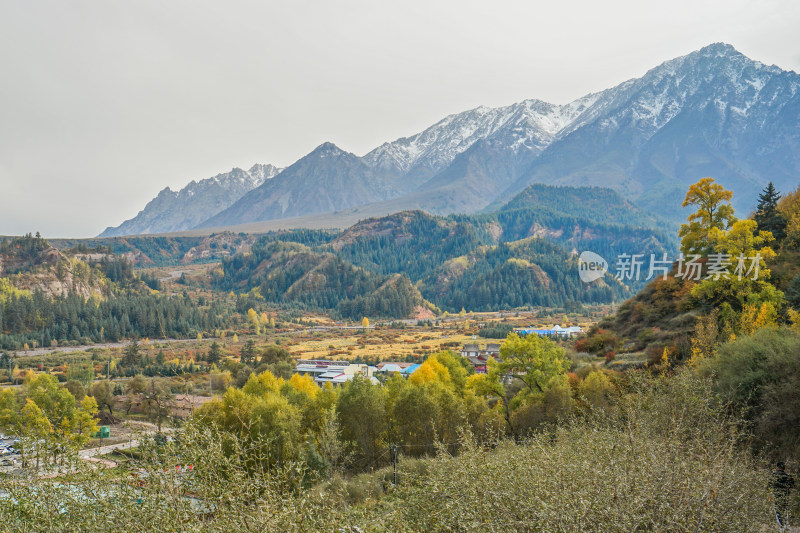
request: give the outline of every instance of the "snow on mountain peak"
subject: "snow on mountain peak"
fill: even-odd
[[[385,143],[364,156],[364,161],[371,166],[406,173],[415,168],[442,169],[479,139],[497,140],[515,150],[527,149],[535,153],[540,152],[554,141],[595,120],[603,120],[609,127],[632,119],[643,136],[648,137],[672,120],[699,91],[705,91],[719,99],[725,100],[725,107],[739,114],[746,114],[751,107],[758,102],[762,91],[774,75],[782,73],[781,69],[751,60],[726,43],[714,43],[692,53],[663,63],[647,72],[643,77],[629,80],[602,92],[590,94],[564,105],[556,105],[533,99],[498,108],[483,106],[448,116],[418,134]],[[735,88],[735,94],[718,95],[708,87]],[[791,85],[788,90],[793,94],[799,89]],[[615,115],[615,110],[620,110],[627,118]]]
[[[417,166],[433,169],[440,169],[452,162],[454,158],[480,139],[494,140],[499,139],[516,149],[525,148],[540,152],[589,107],[596,101],[598,95],[591,94],[565,105],[556,105],[536,99],[527,100],[507,106],[496,108],[481,106],[468,111],[448,116],[418,134],[385,143],[364,156],[365,162],[374,167],[394,169],[401,172],[407,172]]]

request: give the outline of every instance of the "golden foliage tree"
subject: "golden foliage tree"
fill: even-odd
[[[706,177],[691,185],[682,204],[683,207],[696,206],[697,210],[687,218],[687,223],[682,225],[679,232],[681,239],[681,249],[684,254],[706,254],[711,252],[714,246],[713,237],[714,230],[727,230],[734,221],[734,211],[730,203],[733,193],[715,182],[713,178]]]
[[[251,326],[253,333],[257,335],[260,334],[260,322],[261,322],[257,313],[254,309],[250,308],[247,312],[247,321]]]
[[[791,246],[797,247],[800,246],[800,186],[797,190],[784,196],[778,203],[778,210],[786,221],[786,242]]]
[[[449,384],[451,380],[448,369],[440,362],[436,356],[431,356],[423,362],[417,370],[413,372],[409,378],[409,382],[419,385],[427,383],[438,382],[444,384]]]

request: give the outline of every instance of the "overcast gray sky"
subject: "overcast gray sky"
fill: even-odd
[[[287,166],[325,140],[360,155],[383,142],[418,132],[446,115],[482,105],[501,106],[532,97],[560,104],[637,76],[661,62],[719,41],[728,42],[753,59],[800,72],[800,3],[796,0],[549,1],[380,1],[275,2],[140,0],[63,1],[0,0],[0,235],[40,231],[46,236],[92,236],[135,215],[162,187],[180,188],[190,181],[258,162]]]

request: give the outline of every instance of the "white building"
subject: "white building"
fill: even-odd
[[[293,372],[297,374],[311,376],[318,385],[322,385],[329,382],[335,385],[341,385],[347,381],[352,380],[355,375],[363,375],[368,377],[374,383],[378,383],[374,376],[375,367],[371,367],[363,364],[355,364],[345,361],[305,360],[299,360]]]

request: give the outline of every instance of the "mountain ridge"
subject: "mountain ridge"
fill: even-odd
[[[647,210],[660,209],[673,222],[683,217],[679,204],[687,185],[708,174],[741,193],[736,198],[749,198],[770,179],[782,190],[792,189],[800,170],[800,75],[751,60],[726,43],[715,43],[683,56],[663,62],[641,76],[559,106],[534,99],[496,108],[483,106],[448,116],[419,133],[382,144],[360,158],[326,142],[271,179],[250,190],[226,208],[194,224],[192,228],[218,228],[351,210],[379,213],[417,208],[443,215],[496,209],[531,184],[611,187]],[[339,160],[319,157],[319,151],[340,150]],[[740,200],[735,208],[746,211],[752,206]]]
[[[275,176],[282,170],[270,164],[255,164],[248,171],[235,167],[231,171],[198,181],[193,180],[178,191],[172,191],[170,187],[166,187],[133,218],[125,221],[117,227],[108,227],[98,237],[102,237],[171,232],[189,229],[225,208],[249,191]]]
[[[196,227],[210,227],[275,218],[286,218],[303,214],[321,213],[350,208],[376,201],[386,200],[395,195],[395,185],[389,177],[372,169],[357,156],[341,149],[332,143],[327,142],[320,145],[307,155],[285,169],[277,175],[246,194],[227,208],[201,223]]]

